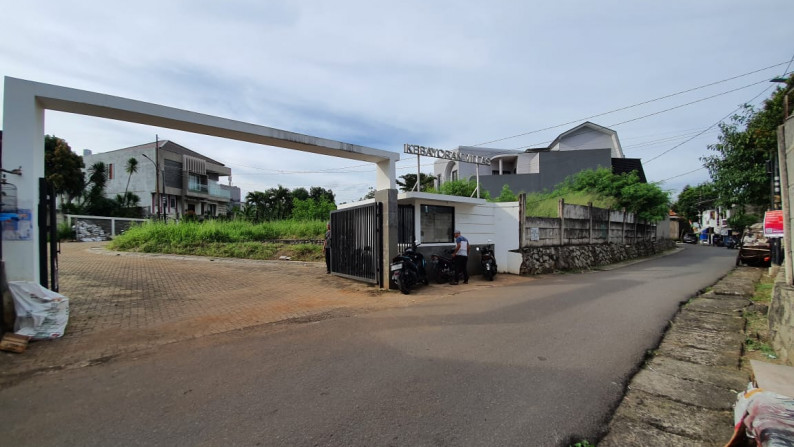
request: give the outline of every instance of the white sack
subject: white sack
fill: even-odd
[[[61,337],[64,333],[69,318],[69,305],[68,298],[58,293],[49,290],[34,282],[26,281],[10,281],[9,288],[13,298],[16,313],[15,334],[30,336],[34,339],[52,339]]]

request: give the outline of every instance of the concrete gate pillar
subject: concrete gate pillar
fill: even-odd
[[[21,168],[22,175],[5,174],[7,181],[16,187],[18,210],[30,210],[30,222],[25,221],[22,225],[30,225],[29,231],[20,231],[21,240],[12,240],[4,239],[2,247],[8,281],[29,281],[38,282],[40,273],[38,250],[39,238],[37,227],[38,218],[37,211],[39,190],[38,179],[44,176],[44,109],[37,100],[34,93],[28,86],[6,77],[4,90],[2,167],[7,170]]]
[[[383,219],[382,230],[383,258],[381,267],[383,288],[392,288],[390,281],[390,267],[391,259],[397,255],[398,235],[397,223],[398,219],[397,191],[396,186],[396,160],[392,159],[388,159],[377,163],[375,201],[383,203]]]

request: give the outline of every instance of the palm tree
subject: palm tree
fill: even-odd
[[[396,180],[396,184],[399,186],[402,191],[413,191],[416,183],[416,173],[412,174],[407,174],[400,176],[400,180]],[[426,191],[434,186],[435,177],[431,175],[423,173],[420,174],[421,187],[422,191]]]
[[[246,203],[249,207],[253,206],[255,209],[255,220],[260,221],[264,220],[264,215],[267,208],[268,196],[263,192],[258,191],[249,192],[246,196]]]
[[[128,199],[127,193],[132,174],[137,172],[138,168],[138,163],[136,158],[132,157],[127,161],[125,166],[125,170],[128,174],[128,180],[125,189],[124,195],[122,196],[125,200]],[[126,207],[126,202],[121,205]]]
[[[273,195],[273,200],[275,208],[275,219],[279,220],[281,219],[285,219],[291,214],[292,202],[292,195],[290,190],[279,184],[277,188],[272,189]]]

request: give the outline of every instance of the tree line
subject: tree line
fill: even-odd
[[[245,203],[237,212],[238,217],[257,222],[292,219],[299,220],[328,220],[330,212],[336,209],[335,196],[332,190],[315,186],[308,189],[300,187],[291,190],[280,185],[274,188],[270,188],[264,191],[257,191],[249,192],[245,198]]]
[[[745,103],[728,121],[719,124],[720,132],[717,143],[707,146],[714,153],[700,159],[709,173],[711,180],[694,186],[688,185],[684,187],[673,207],[674,212],[691,221],[697,221],[703,211],[722,207],[733,211],[728,223],[733,229],[739,231],[749,224],[761,221],[763,212],[776,206],[772,191],[772,176],[777,175],[774,162],[777,154],[777,129],[784,121],[784,99],[787,91],[794,87],[794,74],[767,99],[759,109]]]
[[[142,211],[139,206],[140,198],[136,195],[128,191],[129,183],[132,176],[138,169],[138,164],[136,158],[130,158],[125,165],[125,171],[128,175],[126,188],[124,194],[118,194],[112,199],[106,197],[105,190],[108,178],[108,167],[102,162],[95,163],[86,169],[83,158],[79,155],[73,152],[65,140],[51,135],[45,135],[45,177],[60,199],[60,207],[63,213],[118,217],[142,217]],[[84,169],[88,174],[88,178],[83,174]]]
[[[97,162],[86,168],[83,157],[75,153],[64,139],[50,135],[45,135],[45,176],[60,199],[60,208],[64,213],[116,217],[143,217],[143,211],[140,207],[140,197],[128,190],[131,178],[138,170],[138,160],[132,156],[125,164],[124,170],[127,175],[126,186],[123,194],[118,194],[113,198],[107,198],[105,191],[108,179],[108,166],[102,162]],[[280,185],[263,191],[254,191],[247,194],[244,204],[226,217],[236,217],[258,222],[290,219],[305,220],[327,220],[331,211],[336,209],[335,196],[332,190],[318,187],[288,189]]]

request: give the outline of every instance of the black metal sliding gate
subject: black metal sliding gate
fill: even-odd
[[[331,212],[331,271],[335,274],[353,279],[376,284],[383,286],[382,263],[383,254],[382,243],[382,204],[380,202],[352,208],[348,208]]]
[[[397,228],[398,232],[398,250],[401,254],[408,248],[412,246],[416,237],[415,230],[414,205],[398,205],[398,224]]]

